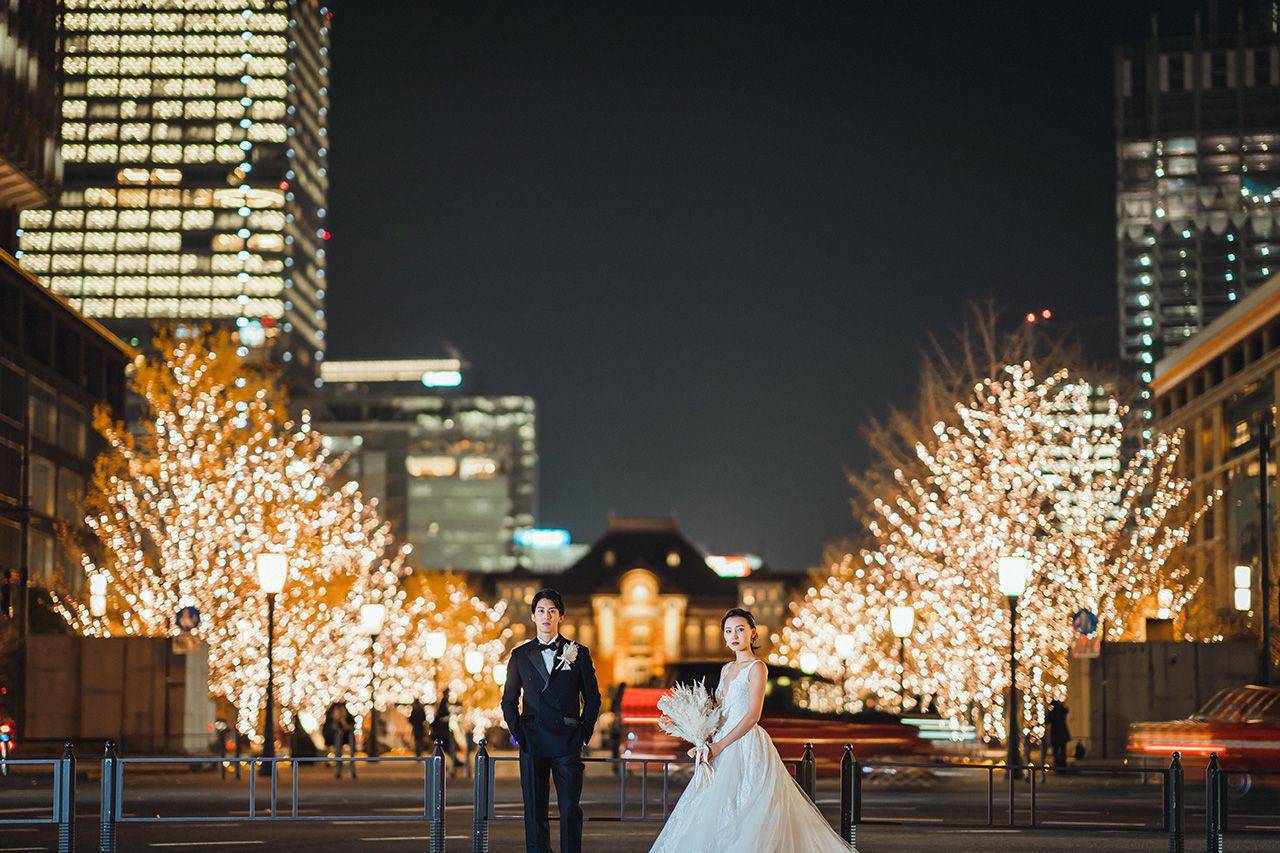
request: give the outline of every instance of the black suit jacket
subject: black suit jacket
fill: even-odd
[[[531,640],[514,649],[508,661],[507,678],[501,702],[505,724],[523,752],[538,757],[556,757],[579,754],[592,735],[601,708],[601,698],[596,675],[589,650],[581,644],[577,644],[577,657],[567,670],[561,670],[558,663],[551,673],[547,672],[541,651],[536,640]],[[557,636],[556,660],[559,661],[567,640]]]

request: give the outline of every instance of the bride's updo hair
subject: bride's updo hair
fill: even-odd
[[[722,618],[721,624],[722,634],[728,619],[736,617],[743,618],[748,624],[752,630],[752,636],[751,647],[752,651],[758,650],[758,638],[756,634],[756,623],[751,612],[743,608],[734,607],[728,610]]]

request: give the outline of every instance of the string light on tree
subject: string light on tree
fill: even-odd
[[[890,704],[901,689],[894,676],[895,639],[882,614],[901,601],[912,600],[916,613],[915,636],[902,665],[910,691],[932,699],[944,715],[956,720],[973,719],[988,735],[1005,736],[1009,624],[997,570],[1001,555],[1027,554],[1031,573],[1018,609],[1018,689],[1024,717],[1038,729],[1048,700],[1064,696],[1072,613],[1087,608],[1098,616],[1108,639],[1120,639],[1139,617],[1153,614],[1158,600],[1176,617],[1195,590],[1185,569],[1170,560],[1208,505],[1189,508],[1190,483],[1173,472],[1181,447],[1181,433],[1161,436],[1127,462],[1121,462],[1124,410],[1111,398],[1102,399],[1091,385],[1062,371],[1040,380],[1027,363],[1019,363],[975,385],[950,418],[936,423],[915,448],[919,464],[910,475],[898,468],[894,487],[871,502],[870,546],[837,558],[828,575],[797,605],[778,638],[777,659],[794,662],[806,651],[833,649],[836,635],[849,632],[858,638],[848,681],[849,693],[860,700]],[[842,676],[836,657],[823,654],[819,671],[834,678]]]

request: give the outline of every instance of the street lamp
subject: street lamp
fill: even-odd
[[[484,663],[484,653],[477,649],[472,649],[465,652],[464,659],[464,667],[468,674],[475,676],[482,670]]]
[[[855,644],[855,637],[847,632],[836,635],[835,642],[836,651],[842,662],[842,680],[841,684],[842,706],[842,712],[847,711],[848,707],[847,685],[848,677],[849,661],[852,656]]]
[[[897,605],[890,608],[889,618],[892,632],[898,639],[898,652],[900,671],[900,713],[905,713],[906,694],[905,687],[905,642],[913,633],[915,617],[915,612],[913,607],[909,605]]]
[[[371,699],[370,712],[370,736],[366,752],[369,757],[376,757],[378,750],[376,695],[376,648],[377,638],[383,627],[386,614],[386,606],[380,603],[367,603],[360,607],[360,624],[362,632],[370,636],[370,695]]]
[[[265,710],[263,758],[275,758],[274,660],[275,598],[282,591],[288,575],[288,555],[276,553],[261,553],[257,555],[256,564],[259,586],[267,597],[267,688]],[[270,775],[270,764],[264,761],[259,772],[263,775]]]
[[[425,650],[427,655],[433,662],[433,683],[435,690],[435,701],[439,702],[442,697],[438,679],[439,662],[444,656],[448,645],[447,636],[444,631],[431,631],[425,635]]]
[[[107,576],[102,573],[95,573],[89,578],[90,602],[90,615],[97,618],[105,616],[106,608]]]
[[[507,665],[504,661],[493,664],[493,673],[494,681],[499,688],[504,687],[507,680]]]
[[[802,672],[807,675],[812,675],[817,671],[819,660],[818,656],[815,652],[807,651],[799,654],[799,665]]]
[[[1247,611],[1251,609],[1251,567],[1247,565],[1236,565],[1234,569],[1234,606],[1237,611]]]
[[[1009,672],[1010,676],[1006,765],[1012,778],[1021,778],[1019,748],[1018,744],[1019,736],[1018,700],[1016,682],[1017,667],[1016,650],[1017,600],[1024,594],[1029,572],[1029,558],[1022,554],[1000,557],[998,564],[998,583],[1000,591],[1008,599],[1010,618]]]

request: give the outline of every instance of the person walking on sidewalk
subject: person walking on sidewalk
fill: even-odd
[[[1046,722],[1048,730],[1048,735],[1053,754],[1053,765],[1055,769],[1064,769],[1067,765],[1067,747],[1071,738],[1068,723],[1068,707],[1058,700],[1054,700],[1050,703],[1046,716]]]
[[[415,756],[422,757],[426,748],[426,711],[425,706],[420,699],[414,698],[408,718],[411,729],[414,746]]]

